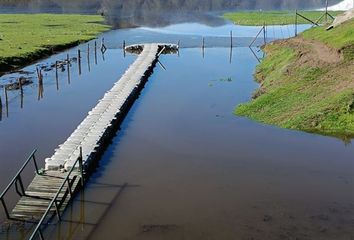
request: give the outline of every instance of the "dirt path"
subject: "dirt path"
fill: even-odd
[[[324,44],[320,42],[312,40],[308,40],[304,39],[300,36],[299,37],[293,38],[288,40],[290,44],[295,45],[293,46],[297,48],[303,52],[304,50],[308,58],[311,58],[317,61],[321,61],[327,63],[337,63],[342,61],[343,57],[341,53],[336,50],[331,48]]]

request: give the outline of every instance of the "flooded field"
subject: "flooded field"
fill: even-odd
[[[179,55],[164,55],[159,59],[163,66],[158,65],[139,98],[132,108],[89,181],[86,190],[77,195],[72,205],[65,213],[64,220],[61,224],[48,227],[45,233],[50,239],[113,239],[163,239],[337,239],[350,240],[354,238],[354,184],[353,180],[354,146],[349,142],[334,138],[281,129],[261,124],[233,115],[234,108],[239,104],[250,100],[252,93],[258,86],[253,77],[254,70],[264,53],[258,48],[249,49],[248,45],[260,28],[240,27],[229,24],[216,27],[207,27],[200,24],[180,24],[161,28],[140,27],[135,29],[115,30],[104,34],[108,50],[103,57],[99,52],[96,65],[92,48],[89,60],[84,58],[81,76],[77,64],[73,61],[68,78],[67,68],[59,73],[58,85],[53,70],[45,72],[44,84],[40,87],[34,73],[35,65],[26,68],[34,83],[24,87],[23,102],[18,91],[10,91],[8,109],[2,108],[1,134],[0,189],[4,188],[33,147],[38,147],[40,161],[51,155],[56,147],[65,140],[102,96],[123,73],[134,60],[135,56],[124,54],[120,46],[125,39],[127,44],[141,42],[176,42],[180,39],[182,48]],[[292,26],[270,28],[268,35],[269,40],[291,36]],[[65,59],[67,54],[73,57],[78,52],[75,48],[39,62],[48,65],[60,59]],[[11,227],[9,232],[4,227],[0,233],[0,239],[22,239]],[[0,78],[0,83],[8,82],[19,75],[6,75]],[[231,52],[229,34],[232,29],[234,36],[234,47]],[[206,37],[206,48],[203,52],[200,48],[202,35]],[[86,44],[80,47],[85,55]],[[32,173],[27,172],[27,178],[31,179]],[[1,212],[2,221],[5,215]]]

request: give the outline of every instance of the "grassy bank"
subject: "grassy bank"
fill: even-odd
[[[230,20],[236,24],[240,25],[257,26],[264,25],[264,21],[268,25],[286,25],[295,23],[295,11],[252,11],[250,12],[234,12],[226,13],[222,16],[226,19]],[[315,11],[299,11],[299,13],[308,18],[314,21],[320,18],[323,14],[323,12]],[[299,17],[297,22],[300,24],[309,24],[309,22],[304,19]],[[334,16],[338,15],[341,12],[329,12]]]
[[[252,101],[241,105],[236,108],[236,114],[248,117],[263,123],[276,125],[285,128],[294,129],[346,138],[354,136],[354,50],[354,21],[350,21],[338,28],[326,32],[323,27],[314,28],[307,31],[297,38],[276,42],[265,47],[267,55],[264,61],[257,67],[256,78],[261,84]],[[337,54],[340,58],[336,58]]]
[[[50,54],[54,51],[60,50],[94,38],[99,33],[107,30],[110,28],[103,24],[104,19],[100,16],[90,15],[70,15],[48,14],[0,14],[0,72],[7,71],[27,64],[33,61]]]

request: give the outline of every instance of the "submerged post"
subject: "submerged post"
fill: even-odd
[[[23,90],[21,78],[19,78],[18,81],[19,86],[20,90],[20,97],[21,101],[20,106],[22,110],[23,106]]]
[[[4,89],[5,100],[6,112],[6,113],[7,118],[9,114],[7,113],[9,112],[8,109],[8,96],[7,91],[7,87],[5,84]]]
[[[106,39],[102,38],[101,43],[101,51],[103,55],[107,49],[105,45],[105,40]]]
[[[87,49],[87,56],[88,70],[90,73],[90,68],[91,70],[90,65],[90,45],[88,42]]]
[[[95,65],[97,65],[97,43],[95,40],[94,45],[94,49],[95,61]]]
[[[57,90],[59,90],[59,86],[58,73],[58,61],[56,61],[55,64],[55,72],[56,82],[56,86]]]
[[[126,43],[124,39],[123,42],[122,47],[124,59],[126,56],[126,48],[125,50],[126,46]]]
[[[70,85],[70,58],[68,53],[67,55],[67,68],[68,82]]]
[[[81,51],[82,50],[78,49],[78,67],[79,75],[81,75]]]
[[[203,36],[202,38],[202,55],[203,59],[205,55],[205,40]]]
[[[22,92],[23,91],[21,78],[18,78],[18,82],[20,91]]]
[[[38,79],[38,101],[43,98],[43,76],[41,70],[37,69],[39,68],[37,66],[36,68]]]
[[[2,100],[0,95],[0,121],[2,121],[2,106],[3,108],[2,104]]]

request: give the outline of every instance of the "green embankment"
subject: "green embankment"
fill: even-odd
[[[240,25],[257,26],[263,25],[265,22],[267,26],[268,25],[286,25],[295,23],[295,11],[249,11],[245,12],[234,12],[226,13],[222,16],[226,19],[230,20],[236,24]],[[319,18],[323,15],[323,12],[317,11],[299,11],[299,13],[315,22]],[[298,16],[298,24],[311,24],[306,20]],[[332,11],[329,13],[333,16],[337,15],[342,12]]]
[[[299,36],[300,46],[292,44],[292,40],[281,41],[270,44],[265,47],[267,55],[263,62],[258,66],[255,75],[261,86],[254,95],[255,99],[248,103],[239,105],[235,111],[237,115],[245,116],[260,122],[279,126],[283,128],[294,129],[346,138],[354,137],[354,19],[328,32],[322,27],[312,28]],[[342,53],[344,57],[341,61],[334,63],[325,63],[315,56],[306,53],[310,45],[301,46],[301,38],[306,44],[310,39],[312,43],[320,42]]]
[[[59,50],[79,44],[81,42],[87,41],[92,39],[98,34],[109,29],[104,23],[103,17],[95,15],[83,15],[39,14],[0,14],[0,72],[7,71],[27,64],[33,61],[50,54],[54,51]]]

